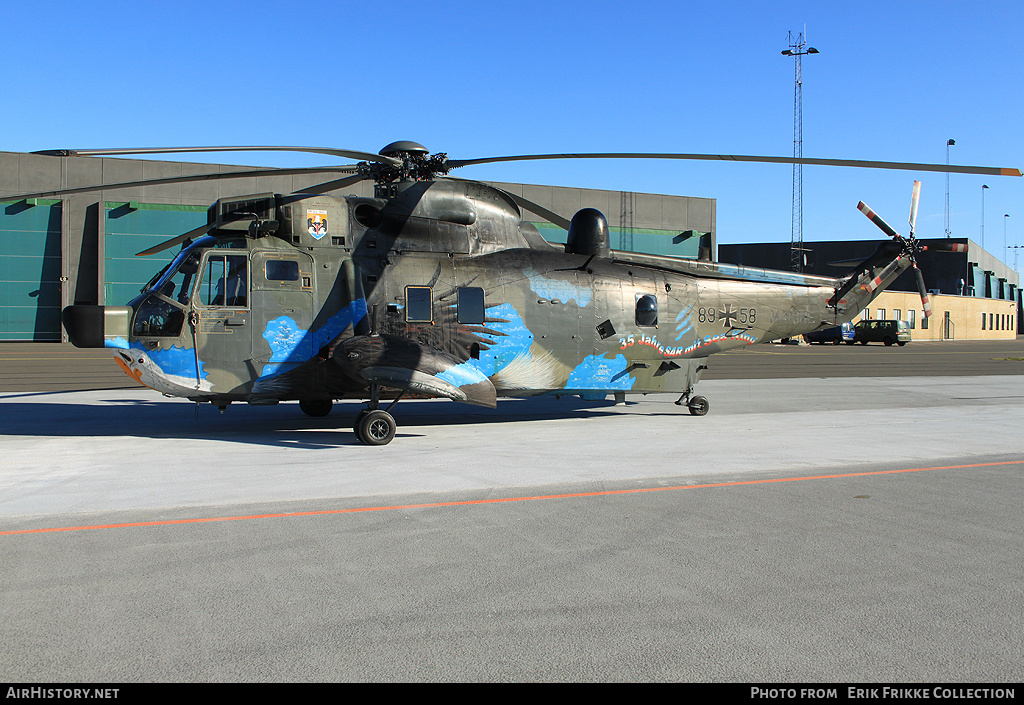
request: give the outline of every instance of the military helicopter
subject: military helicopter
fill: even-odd
[[[484,183],[447,177],[451,169],[493,162],[574,158],[692,159],[813,164],[1021,176],[1016,169],[801,158],[684,154],[546,154],[452,160],[411,141],[388,144],[379,154],[315,147],[219,147],[40,151],[40,155],[79,156],[274,150],[312,152],[359,161],[354,165],[246,171],[173,177],[13,196],[19,199],[125,187],[222,178],[307,173],[341,176],[298,193],[222,198],[209,207],[207,224],[138,254],[147,255],[181,245],[180,252],[125,306],[73,305],[62,310],[62,321],[74,346],[109,348],[124,373],[158,392],[224,408],[236,401],[262,406],[295,399],[308,416],[326,416],[337,399],[369,400],[353,423],[358,439],[366,445],[387,445],[397,433],[392,408],[405,396],[426,396],[494,408],[498,397],[578,395],[590,399],[670,391],[694,416],[708,413],[709,400],[693,393],[710,356],[718,351],[795,336],[851,320],[905,269],[916,266],[915,254],[922,249],[913,236],[916,191],[909,237],[904,238],[861,203],[861,209],[893,239],[843,277],[833,278],[610,250],[608,220],[596,209],[584,208],[569,218]],[[548,243],[524,216],[528,210],[569,231],[565,247]],[[374,197],[329,195],[369,178],[375,182]],[[917,269],[926,310],[927,292]]]

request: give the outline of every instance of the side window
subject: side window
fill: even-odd
[[[294,260],[267,260],[265,264],[265,276],[268,281],[298,281],[299,277],[299,263]]]
[[[636,296],[635,321],[637,326],[648,327],[657,326],[658,320],[657,300],[656,296],[649,294],[639,294]]]
[[[213,254],[208,257],[200,285],[199,298],[200,303],[207,306],[247,307],[248,278],[247,273],[247,257],[243,255],[229,255]]]
[[[479,325],[484,323],[485,312],[484,299],[484,292],[482,288],[459,288],[457,294],[457,319],[459,323],[466,324],[475,324]]]
[[[407,286],[405,289],[406,307],[406,320],[409,322],[430,322],[433,320],[432,311],[432,291],[431,287],[421,286]]]

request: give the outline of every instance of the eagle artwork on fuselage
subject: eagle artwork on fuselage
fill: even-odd
[[[398,142],[375,154],[314,148],[264,148],[323,152],[368,161],[332,170],[355,174],[291,195],[263,194],[217,201],[210,209],[207,225],[139,254],[149,254],[182,243],[182,251],[126,306],[69,305],[62,317],[71,341],[82,347],[107,346],[128,375],[159,392],[224,407],[233,402],[267,405],[294,399],[308,415],[325,416],[337,399],[370,399],[354,425],[361,442],[378,446],[392,441],[396,425],[381,400],[412,394],[493,407],[498,397],[575,394],[591,399],[635,393],[673,392],[697,416],[708,412],[708,400],[692,394],[710,355],[724,350],[789,337],[850,321],[904,270],[914,265],[918,242],[898,235],[865,207],[861,209],[893,238],[842,278],[833,278],[610,250],[608,221],[597,209],[583,208],[569,220],[521,197],[483,183],[438,177],[452,168],[483,162],[543,158],[713,158],[708,155],[542,155],[451,161],[414,143]],[[524,208],[567,230],[565,246],[548,243],[524,216]],[[334,191],[371,177],[377,182],[375,197],[325,195],[317,190]],[[977,171],[988,168],[815,160],[838,165]],[[156,150],[92,150],[86,154],[145,153]],[[167,178],[158,182],[209,178],[205,175]],[[754,161],[788,161],[780,158],[734,157]],[[209,151],[247,148],[194,148]]]

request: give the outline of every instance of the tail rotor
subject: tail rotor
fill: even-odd
[[[889,236],[895,239],[902,247],[902,255],[908,257],[913,268],[925,318],[931,317],[932,313],[930,298],[924,280],[923,275],[917,264],[917,254],[929,248],[920,244],[915,237],[915,231],[921,183],[915,180],[913,190],[909,222],[910,228],[909,235],[906,239],[898,233],[862,201],[858,205],[859,210]],[[951,251],[960,251],[956,248],[966,248],[966,245],[955,243],[947,249]],[[932,246],[932,250],[941,250],[946,248]]]

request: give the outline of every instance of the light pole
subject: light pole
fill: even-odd
[[[982,185],[981,206],[981,248],[983,251],[985,246],[984,241],[984,226],[985,222],[984,215],[985,191],[990,188],[986,185]]]
[[[950,221],[949,192],[949,173],[947,170],[946,175],[945,208],[945,233],[947,238],[951,238]],[[946,165],[949,166],[949,147],[955,145],[955,140],[951,139],[948,139],[946,145]]]
[[[816,48],[810,47],[804,50],[806,43],[802,32],[794,40],[792,32],[788,32],[789,49],[780,52],[786,56],[795,57],[794,121],[794,158],[802,158],[802,76],[801,59],[803,55],[820,53]],[[793,201],[791,243],[791,265],[794,271],[802,272],[803,265],[802,200],[802,164],[793,163]]]

